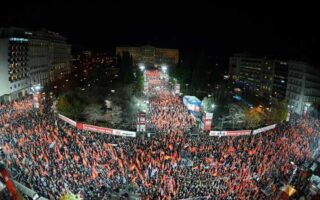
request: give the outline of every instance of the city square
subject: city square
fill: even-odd
[[[204,199],[223,200],[254,199],[271,200],[320,199],[320,123],[319,118],[320,106],[320,72],[318,58],[311,47],[296,51],[275,32],[271,34],[257,31],[265,39],[242,36],[234,40],[244,40],[247,44],[237,43],[231,45],[227,42],[211,48],[216,42],[208,29],[203,24],[189,25],[195,29],[200,28],[196,35],[182,33],[183,28],[172,29],[172,33],[158,30],[156,25],[144,34],[126,22],[116,32],[103,31],[94,38],[91,31],[79,35],[77,28],[70,30],[68,22],[61,22],[58,29],[51,21],[52,8],[46,3],[23,4],[21,9],[32,10],[32,6],[47,9],[43,23],[34,19],[39,13],[30,14],[30,19],[35,25],[20,26],[24,16],[6,12],[7,17],[0,29],[0,200],[73,200],[146,199],[197,200]],[[205,3],[200,5],[199,13],[212,9],[219,13],[231,9],[237,9],[225,23],[244,19],[249,21],[261,17],[261,13],[242,12],[242,8],[228,8]],[[79,10],[100,9],[95,3],[79,4]],[[279,25],[273,17],[269,25],[262,16],[261,23],[274,28]],[[68,3],[62,8],[61,13],[67,12],[76,4]],[[94,17],[81,16],[83,20],[96,19],[100,12],[92,12]],[[114,12],[120,12],[123,7],[111,2]],[[260,27],[256,25],[247,30],[247,34]],[[160,21],[170,24],[171,20],[160,17]],[[231,40],[226,31],[223,40]],[[275,46],[267,50],[267,42]],[[207,16],[204,21],[211,22],[212,18]],[[119,18],[112,23],[123,23]],[[256,41],[261,42],[257,51]],[[101,40],[103,35],[111,39]],[[181,20],[181,24],[190,22]],[[193,10],[193,6],[185,8]],[[281,12],[276,15],[283,17]]]

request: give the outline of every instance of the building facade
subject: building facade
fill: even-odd
[[[12,36],[9,37],[0,38],[0,96],[5,100],[11,100],[11,97],[16,98],[24,96],[27,91],[30,87],[30,74],[28,66],[28,50],[29,46],[27,37],[24,36],[24,31],[20,29],[14,30],[7,30],[3,32],[0,31],[0,35],[4,36],[8,34]]]
[[[265,58],[252,58],[240,55],[236,55],[229,59],[229,73],[232,78],[243,88],[253,91],[258,95],[267,98],[269,98],[272,92],[272,86],[274,70],[274,66],[272,61]]]
[[[118,55],[122,56],[123,52],[129,52],[133,59],[134,64],[137,65],[141,65],[155,67],[159,67],[163,65],[176,65],[179,61],[179,50],[177,49],[155,48],[157,47],[150,46],[146,45],[148,46],[134,47],[116,47],[116,55]]]
[[[58,34],[47,31],[41,31],[31,32],[27,30],[19,28],[5,28],[0,30],[0,94],[1,100],[8,101],[23,96],[30,91],[31,86],[38,84],[44,85],[51,81],[53,81],[65,74],[70,72],[71,49],[71,45],[67,44],[66,39]]]
[[[286,98],[287,87],[288,81],[289,68],[289,64],[288,62],[280,61],[275,61],[274,64],[274,75],[272,87],[272,96],[277,99],[280,100],[282,100]]]
[[[288,63],[289,67],[288,72],[288,81],[287,86],[286,97],[289,101],[288,104],[291,111],[301,115],[301,114],[307,113],[313,103],[320,103],[320,81],[319,79],[320,75],[320,70],[311,65],[305,62],[289,61]]]
[[[283,61],[260,58],[255,58],[237,55],[230,58],[229,61],[229,73],[236,83],[243,88],[249,89],[266,98],[272,97],[279,100],[287,99],[290,111],[300,115],[308,111],[309,107],[314,103],[320,103],[320,70],[305,62],[291,61]]]

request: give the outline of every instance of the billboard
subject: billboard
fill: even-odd
[[[137,114],[137,132],[145,132],[146,130],[146,114],[145,112],[141,112]]]
[[[201,102],[197,97],[193,96],[184,96],[183,98],[183,102],[185,106],[186,106],[188,110],[193,111],[200,112]]]
[[[206,131],[210,131],[211,129],[212,120],[213,116],[213,113],[204,112],[202,118],[202,129]]]

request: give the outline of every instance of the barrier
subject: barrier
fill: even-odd
[[[60,119],[75,127],[80,130],[83,130],[88,131],[101,133],[113,135],[127,137],[136,137],[136,132],[123,130],[114,129],[103,127],[92,125],[74,121],[60,114],[58,114],[59,119]]]
[[[238,136],[249,135],[251,134],[251,130],[236,130],[234,131],[225,131],[225,136]]]
[[[136,132],[131,131],[121,130],[113,129],[113,135],[117,135],[127,137],[136,137]]]
[[[75,127],[76,127],[77,123],[77,122],[72,120],[67,117],[60,114],[58,114],[59,119],[60,119]]]
[[[209,132],[209,136],[220,136],[218,137],[225,136],[238,136],[249,135],[251,134],[251,130],[237,130],[235,131],[211,131]]]
[[[112,134],[113,133],[112,129],[103,127],[96,126],[87,124],[83,124],[78,122],[77,124],[77,128],[81,130],[83,130],[102,133],[108,134]]]
[[[31,199],[35,200],[39,198],[39,195],[34,191],[30,189],[18,182],[13,180],[14,184],[15,184],[16,188],[24,194],[31,198]]]
[[[275,126],[278,124],[275,124],[271,125],[257,129],[253,130],[253,135],[255,135],[259,133],[268,131],[273,129],[277,127]]]
[[[218,137],[225,136],[237,136],[250,135],[252,131],[253,136],[259,133],[265,132],[273,129],[276,128],[277,124],[273,124],[271,125],[257,129],[253,130],[243,130],[225,131],[211,131],[209,132],[209,136],[220,136]]]

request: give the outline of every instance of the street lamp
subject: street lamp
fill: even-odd
[[[40,92],[40,91],[42,88],[40,84],[36,84],[38,85],[34,85],[31,87],[31,91],[34,93]]]
[[[166,65],[162,65],[161,68],[164,73],[168,72],[167,71],[167,66]]]
[[[215,104],[213,104],[212,103],[211,108],[215,108]]]
[[[140,65],[139,68],[142,72],[143,71],[145,70],[145,66],[144,65]]]

